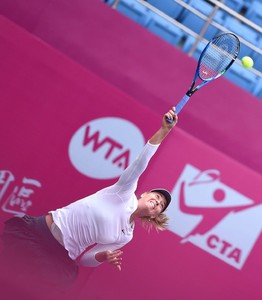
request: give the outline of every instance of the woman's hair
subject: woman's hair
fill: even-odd
[[[162,213],[161,213],[156,217],[155,218],[145,217],[141,218],[142,224],[145,229],[149,232],[154,226],[157,231],[162,231],[166,229],[167,229],[168,221],[169,219],[166,214]]]

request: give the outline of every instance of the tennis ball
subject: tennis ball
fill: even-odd
[[[252,58],[248,56],[244,56],[241,61],[242,61],[242,63],[243,67],[248,68],[249,68],[253,67],[254,63],[253,59]]]

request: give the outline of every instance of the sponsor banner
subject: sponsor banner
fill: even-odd
[[[67,204],[115,182],[125,167],[133,161],[149,137],[160,126],[163,113],[170,108],[165,108],[157,114],[60,54],[5,19],[0,18],[0,55],[6,59],[0,61],[1,69],[5,71],[0,73],[1,94],[0,127],[0,215],[1,223],[12,215],[25,213],[33,215],[39,215]],[[163,143],[152,160],[149,167],[140,179],[137,196],[147,190],[161,186],[171,191],[174,200],[167,211],[170,221],[168,230],[162,233],[153,232],[149,235],[137,222],[134,240],[124,248],[123,269],[119,273],[106,264],[95,269],[81,268],[80,277],[71,294],[80,299],[117,299],[240,299],[258,299],[261,295],[260,280],[262,275],[261,242],[262,177],[182,131],[178,126]]]
[[[172,195],[174,199],[173,203],[168,212],[171,221],[169,228],[170,230],[181,237],[181,243],[185,243],[189,242],[220,259],[230,265],[238,269],[242,268],[261,233],[262,227],[262,204],[242,194],[221,181],[221,175],[218,169],[210,170],[200,170],[189,164],[186,164],[172,191]]]
[[[72,137],[69,144],[69,157],[72,164],[78,171],[88,177],[98,179],[110,179],[119,177],[123,171],[137,157],[145,142],[144,138],[140,129],[136,127],[136,124],[121,118],[108,117],[92,120],[79,128]]]

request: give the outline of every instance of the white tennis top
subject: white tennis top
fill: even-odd
[[[130,223],[130,217],[137,207],[137,198],[135,194],[139,177],[144,171],[159,145],[153,145],[148,142],[144,147],[137,159],[125,170],[116,183],[93,194],[54,211],[50,211],[56,224],[62,232],[63,242],[64,246],[67,250],[70,257],[75,260],[84,252],[80,259],[80,263],[87,266],[96,266],[100,264],[95,258],[96,252],[119,249],[132,240],[133,237],[134,223]],[[86,248],[92,247],[85,252]]]

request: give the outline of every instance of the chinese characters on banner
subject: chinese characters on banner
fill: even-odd
[[[33,204],[32,200],[36,191],[41,188],[41,184],[38,180],[31,178],[23,177],[21,181],[17,180],[12,172],[8,170],[0,170],[0,202],[1,210],[7,213],[18,215],[24,215]]]

